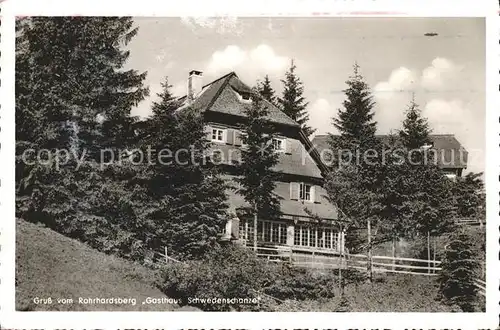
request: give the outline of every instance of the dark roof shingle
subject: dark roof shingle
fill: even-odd
[[[438,165],[443,168],[467,168],[468,153],[467,150],[463,147],[453,134],[431,134],[429,137],[433,145],[433,149],[436,150],[438,157]],[[328,139],[329,135],[316,135],[312,141],[312,143],[320,154],[322,155],[324,161],[328,162],[332,160],[327,158],[332,153],[324,152],[331,149],[328,143]],[[389,139],[393,137],[398,144],[398,139],[397,135],[391,136],[387,135],[376,135],[383,143],[389,143]]]
[[[249,93],[253,90],[249,86],[243,83],[233,71],[202,87],[202,91],[191,104],[191,108],[203,112],[208,111],[219,112],[238,116],[245,117],[245,108],[251,105],[242,102],[238,97],[238,93]],[[297,127],[301,126],[289,117],[277,107],[266,100],[263,100],[268,108],[268,119],[272,122]],[[179,100],[184,103],[186,99],[184,95]]]

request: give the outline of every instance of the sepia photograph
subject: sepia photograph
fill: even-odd
[[[15,306],[17,311],[312,312],[486,313],[486,26],[485,17],[211,17],[33,16],[16,18],[15,55]]]

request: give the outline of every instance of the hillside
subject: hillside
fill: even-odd
[[[170,311],[176,309],[178,305],[172,304],[172,300],[159,304],[143,304],[147,297],[158,298],[168,298],[161,291],[153,286],[157,275],[151,270],[115,257],[98,252],[79,242],[68,238],[49,229],[17,219],[16,228],[16,310],[49,310],[82,311],[94,310],[107,311],[119,310],[128,311],[140,311],[144,310],[159,311]],[[136,304],[86,304],[78,302],[80,298],[136,298]],[[34,297],[43,298],[51,298],[53,304],[34,303]],[[73,299],[73,303],[64,304],[56,300],[61,298]]]

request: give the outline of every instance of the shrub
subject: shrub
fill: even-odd
[[[314,300],[332,298],[335,296],[335,290],[337,289],[338,283],[334,272],[321,273],[310,270],[294,268],[284,265],[275,276],[275,281],[264,289],[265,293],[282,300],[288,299],[299,300]]]
[[[286,264],[274,264],[258,258],[252,252],[237,246],[230,245],[215,249],[201,260],[170,265],[162,269],[162,282],[158,284],[160,288],[167,296],[183,300],[181,305],[187,304],[211,311],[248,310],[274,310],[278,301],[262,295],[262,293],[281,300],[291,300],[296,301],[329,299],[334,297],[337,287],[336,276],[334,272],[321,273],[308,270],[293,268]],[[244,298],[259,298],[258,303],[225,302],[214,304],[200,300],[209,298]]]
[[[204,310],[216,311],[243,310],[257,310],[258,306],[250,304],[232,303],[231,301],[214,304],[200,299],[236,298],[240,299],[257,298],[257,291],[268,285],[273,281],[276,274],[276,266],[259,259],[251,252],[236,246],[227,246],[213,249],[204,259],[171,265],[163,269],[163,282],[158,286],[167,296],[183,300],[181,305],[187,304],[198,307]]]

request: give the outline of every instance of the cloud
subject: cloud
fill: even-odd
[[[421,86],[426,89],[432,90],[441,89],[446,86],[449,81],[453,80],[455,74],[462,69],[451,61],[447,59],[438,57],[433,60],[430,66],[424,69],[421,76]]]
[[[309,118],[308,124],[312,127],[317,129],[314,135],[320,134],[324,134],[328,132],[336,133],[337,131],[332,124],[332,119],[338,110],[332,106],[329,101],[323,98],[317,99],[308,106]]]
[[[382,81],[375,85],[374,89],[374,93],[377,98],[382,99],[388,99],[394,96],[394,94],[399,92],[406,91],[413,88],[417,80],[417,75],[411,70],[405,67],[400,67],[392,71],[387,81]]]
[[[374,88],[374,95],[379,100],[386,100],[391,99],[396,95],[402,92],[411,92],[423,89],[433,91],[443,91],[444,87],[448,89],[458,88],[457,75],[464,68],[447,59],[440,57],[436,57],[429,66],[423,69],[421,73],[415,70],[412,70],[405,67],[400,67],[392,71],[386,81],[382,81],[376,84]]]
[[[422,115],[428,119],[435,133],[443,134],[452,133],[455,131],[468,132],[474,128],[470,125],[464,125],[464,123],[469,123],[474,120],[472,111],[466,107],[462,101],[458,99],[447,100],[441,99],[431,99],[425,106],[422,111]]]
[[[254,80],[258,78],[263,74],[272,74],[277,72],[281,73],[289,66],[290,60],[288,57],[279,55],[269,46],[264,43],[252,49],[243,49],[235,45],[230,45],[221,50],[215,51],[212,55],[206,68],[206,72],[211,75],[223,74],[229,71],[237,71],[243,75]]]
[[[459,88],[458,83],[457,74],[461,68],[450,60],[440,57],[436,57],[429,66],[420,71],[402,66],[392,70],[387,79],[376,84],[374,88],[374,96],[377,104],[375,118],[378,123],[378,128],[380,133],[386,133],[400,128],[404,115],[413,93],[415,93],[417,103],[422,102],[430,101],[429,97],[434,95],[428,91],[443,91],[443,87],[450,89],[455,89]]]
[[[404,119],[404,114],[408,104],[411,99],[411,95],[418,83],[418,73],[405,67],[400,67],[393,70],[390,74],[387,80],[377,83],[374,88],[374,94],[376,103],[375,112],[375,119],[378,124],[378,129],[379,133],[385,134],[400,128],[402,120]]]
[[[248,53],[237,46],[233,45],[229,45],[223,51],[217,51],[212,54],[211,59],[208,65],[206,71],[211,74],[217,74],[226,71],[231,70],[239,66],[242,66],[243,63],[248,61]]]

